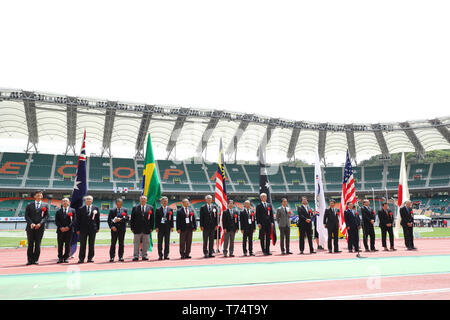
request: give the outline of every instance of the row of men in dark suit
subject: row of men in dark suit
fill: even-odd
[[[108,217],[108,224],[111,230],[110,262],[114,261],[117,242],[119,261],[123,261],[125,232],[128,221],[134,236],[133,242],[134,246],[133,261],[137,261],[141,255],[142,260],[148,260],[147,253],[150,243],[150,233],[155,229],[158,236],[158,250],[159,260],[169,259],[170,235],[174,227],[174,210],[169,207],[167,197],[161,197],[161,206],[155,210],[147,201],[146,196],[141,196],[138,204],[132,208],[131,216],[128,215],[128,209],[123,207],[122,199],[116,199],[116,207],[110,210]],[[261,202],[256,206],[256,210],[251,209],[249,200],[245,201],[243,210],[239,211],[231,199],[228,203],[228,208],[223,213],[222,223],[224,236],[223,255],[233,257],[235,233],[240,229],[243,235],[242,243],[244,255],[253,256],[253,234],[258,226],[261,249],[264,255],[270,255],[270,241],[274,229],[275,216],[279,225],[280,235],[280,245],[282,254],[292,254],[289,247],[291,210],[287,207],[287,199],[283,198],[282,203],[275,215],[272,205],[267,202],[267,195],[263,193],[260,197]],[[95,238],[100,226],[100,209],[94,205],[92,196],[85,196],[85,204],[75,213],[68,198],[62,199],[61,207],[56,213],[55,219],[58,245],[58,263],[67,263],[73,231],[74,229],[80,237],[79,263],[83,263],[86,257],[86,246],[88,245],[87,261],[92,263],[95,252]],[[38,264],[41,242],[48,217],[48,205],[42,202],[43,194],[39,191],[34,194],[35,201],[28,204],[25,214],[27,225],[28,251],[27,249],[28,264]],[[361,219],[350,201],[347,208],[343,215],[347,226],[349,251],[359,251],[359,228],[363,227],[364,241],[367,250],[367,237],[371,238],[371,250],[375,251],[373,226],[375,218],[374,213],[370,208],[370,202],[365,199]],[[203,251],[205,258],[214,257],[214,243],[219,223],[217,206],[212,203],[212,195],[205,196],[206,204],[200,208],[200,225],[203,235]],[[181,208],[177,209],[177,231],[180,236],[180,254],[182,259],[189,259],[192,241],[192,234],[197,228],[197,221],[188,199],[183,199]],[[315,253],[312,242],[312,223],[314,214],[309,205],[306,197],[302,197],[302,205],[297,208],[299,218],[297,223],[300,233],[299,250],[302,255],[304,250],[304,238],[307,237],[311,254]],[[324,224],[328,231],[328,248],[330,252],[340,252],[338,246],[339,223],[340,215],[335,206],[334,200],[330,200],[330,207],[325,210]],[[386,203],[383,203],[383,208],[378,212],[382,234],[382,244],[386,251],[386,234],[389,234],[391,250],[395,250],[394,246],[393,229],[394,218]],[[400,210],[406,246],[409,250],[415,249],[413,242],[413,218],[410,200]]]
[[[350,200],[347,204],[347,208],[344,213],[344,219],[347,230],[348,240],[348,248],[349,252],[359,252],[359,230],[363,228],[363,242],[366,252],[373,252],[378,251],[375,247],[375,233],[374,228],[375,218],[375,211],[370,208],[370,201],[366,199],[363,203],[360,216]],[[339,210],[335,206],[335,201],[330,199],[330,207],[325,210],[324,218],[323,222],[328,231],[328,248],[331,253],[334,245],[334,252],[340,252],[338,246],[338,241],[340,214]],[[389,251],[386,241],[389,234],[390,250],[395,251],[394,243],[394,235],[393,231],[394,223],[394,216],[392,212],[389,208],[388,203],[384,202],[381,209],[378,212],[379,221],[382,237],[382,245],[385,251]],[[401,225],[403,229],[405,244],[408,250],[415,250],[413,242],[413,233],[414,219],[411,206],[411,201],[406,201],[404,206],[400,208],[401,221]],[[369,250],[368,238],[370,238],[370,248]]]

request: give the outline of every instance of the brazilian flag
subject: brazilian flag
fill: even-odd
[[[147,203],[153,207],[153,214],[157,207],[157,201],[159,201],[161,197],[161,186],[159,176],[155,165],[155,161],[153,153],[151,139],[149,133],[148,135],[147,146],[145,154],[145,160],[143,172],[142,191],[143,189],[142,195],[145,195],[147,198]],[[152,251],[152,236],[150,233],[150,242],[149,251]],[[155,214],[153,216],[155,220]]]

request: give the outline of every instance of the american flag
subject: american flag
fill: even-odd
[[[347,152],[344,173],[343,185],[340,206],[340,222],[339,220],[340,227],[340,231],[343,235],[347,234],[346,224],[344,218],[344,212],[347,208],[347,202],[350,201],[354,204],[356,201],[355,186],[352,167],[350,159],[348,149]]]
[[[225,173],[224,160],[222,143],[222,139],[220,139],[219,158],[218,163],[218,167],[216,175],[215,196],[215,202],[219,209],[218,217],[220,217],[218,232],[222,233],[221,241],[220,244],[222,244],[224,239],[222,229],[222,219],[223,213],[227,208],[227,196],[226,192]],[[219,243],[218,246],[219,248]]]

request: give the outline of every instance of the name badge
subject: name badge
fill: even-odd
[[[252,223],[251,218],[248,219],[248,220],[249,225],[250,224]]]
[[[186,224],[190,223],[190,220],[188,216],[186,219],[185,217],[185,222]]]

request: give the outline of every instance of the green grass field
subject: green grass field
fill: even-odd
[[[5,231],[0,231],[0,247],[18,247],[21,240],[26,240],[26,232],[23,230]],[[429,237],[450,237],[450,228],[415,228],[415,233],[424,238]],[[55,229],[49,229],[45,231],[42,243],[43,246],[57,246],[56,233]],[[105,245],[110,244],[110,229],[102,229],[97,235],[96,244],[101,245]],[[202,232],[199,230],[193,233],[193,242],[202,242]],[[133,234],[128,228],[125,239],[125,244],[132,244]],[[292,226],[291,231],[291,240],[298,240],[298,228]],[[179,239],[178,235],[175,230],[171,235],[171,239],[172,243],[178,243]],[[381,231],[377,226],[375,229],[376,238],[381,238]],[[152,238],[154,243],[158,242],[156,232],[152,232]],[[242,235],[239,231],[235,238],[236,241],[242,241]],[[257,232],[255,232],[254,239],[257,239]],[[400,231],[400,237],[403,237],[402,231]]]

